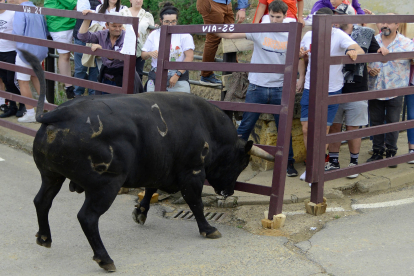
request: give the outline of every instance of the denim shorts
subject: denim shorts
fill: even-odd
[[[307,122],[308,120],[309,99],[309,91],[308,89],[304,89],[302,97],[300,104],[301,104],[301,117],[300,121],[303,122]],[[336,104],[332,105],[329,105],[328,107],[327,122],[327,126],[331,126],[332,125],[338,109],[339,105],[340,104]],[[330,92],[329,95],[336,95],[341,94],[342,90],[341,88],[341,90],[334,92]]]

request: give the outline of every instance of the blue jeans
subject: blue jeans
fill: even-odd
[[[75,68],[74,77],[81,79],[85,79],[88,69],[88,67],[83,66],[81,61],[83,54],[84,53],[79,53],[75,52],[74,55]],[[97,81],[97,76],[98,78],[99,71],[97,67],[89,67],[89,80],[92,81]],[[75,86],[74,92],[76,96],[78,96],[83,95],[85,91],[85,87]],[[87,44],[75,38],[74,37],[74,42],[76,45],[80,45],[84,46]],[[95,90],[91,89],[87,89],[90,96],[95,94]]]
[[[409,120],[414,119],[414,94],[410,94],[412,95],[406,95],[405,97],[405,101],[407,105],[407,120]],[[410,144],[414,145],[414,128],[410,128],[412,129],[407,129],[407,133],[408,141]]]
[[[282,91],[283,87],[264,87],[252,84],[249,84],[246,96],[245,102],[248,103],[281,105]],[[260,113],[244,112],[242,120],[237,132],[242,139],[247,140],[256,123],[260,116]],[[290,138],[288,161],[295,162],[292,145],[292,138]],[[279,114],[274,114],[275,123],[278,129],[279,123]]]
[[[103,84],[114,85],[112,86],[117,86],[115,81],[112,81],[104,77],[103,77],[102,82]],[[105,92],[100,92],[102,96],[103,95],[109,94],[111,93]]]

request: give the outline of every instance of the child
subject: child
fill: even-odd
[[[303,0],[282,0],[288,7],[288,9],[285,20],[283,22],[287,23],[288,22],[295,22],[297,21],[304,24],[303,17],[303,10],[304,4]],[[257,7],[253,21],[253,23],[270,23],[269,15],[268,6],[273,0],[259,0],[259,3]]]

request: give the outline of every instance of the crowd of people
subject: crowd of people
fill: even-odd
[[[0,32],[45,39],[50,35],[54,41],[90,46],[92,50],[103,49],[122,51],[127,27],[116,22],[102,22],[19,12],[0,10],[0,20],[7,22],[1,26]],[[136,48],[136,78],[142,79],[145,60],[151,59],[151,68],[144,91],[154,91],[160,38],[160,25],[177,25],[179,20],[179,10],[168,2],[164,3],[159,14],[159,24],[154,21],[153,15],[142,8],[143,0],[130,0],[130,7],[122,6],[120,0],[45,0],[44,7],[79,11],[85,15],[95,13],[140,17]],[[329,95],[406,87],[414,84],[414,72],[410,70],[411,60],[396,60],[383,63],[379,62],[330,66],[329,81]],[[360,24],[338,24],[332,27],[330,52],[332,56],[347,55],[353,60],[366,53],[382,53],[414,51],[414,42],[405,36],[404,24],[394,23],[377,24],[379,34],[375,35],[375,30]],[[399,96],[332,105],[328,107],[326,133],[341,132],[344,123],[348,132],[367,125],[375,126],[399,121],[404,97]],[[339,15],[374,14],[369,10],[361,8],[357,0],[317,0],[307,18],[303,16],[304,0],[260,0],[252,22],[278,24],[296,21],[307,25],[312,23],[312,16],[316,14]],[[203,62],[214,62],[217,49],[222,38],[252,40],[254,47],[251,63],[272,64],[285,64],[286,58],[288,33],[208,33],[206,39],[203,54]],[[75,77],[122,87],[123,61],[105,58],[97,59],[93,56],[74,52]],[[283,85],[283,74],[250,72],[246,103],[255,103],[280,105]],[[197,0],[197,8],[205,24],[230,24],[244,22],[249,0],[239,0],[235,17],[230,0]],[[301,101],[301,119],[305,148],[307,145],[312,31],[303,36],[300,46],[297,91],[303,93]],[[47,47],[21,43],[0,39],[0,61],[30,67],[21,55],[19,49],[31,50],[41,61],[48,55]],[[34,86],[39,93],[39,81],[33,76],[0,69],[1,89],[32,98],[29,81],[33,82]],[[195,45],[191,34],[172,34],[169,60],[189,62],[193,61]],[[373,136],[372,156],[367,162],[395,156],[397,152],[398,131]],[[6,106],[0,97],[0,104],[3,111],[0,118],[19,116],[19,122],[35,122],[34,107],[11,101]],[[189,74],[188,70],[170,70],[168,74],[167,90],[171,92],[177,91],[190,93]],[[237,132],[242,139],[248,139],[260,114],[245,112]],[[339,142],[327,145],[328,150],[325,171],[339,169]],[[60,74],[71,77],[70,51],[59,49],[58,65]],[[348,141],[350,156],[349,166],[358,165],[361,138]],[[201,71],[201,83],[212,86],[222,85],[220,81],[212,71]],[[68,99],[84,95],[85,88],[65,83],[65,91]],[[299,175],[294,165],[292,142],[290,143],[287,172],[288,177]],[[408,119],[414,119],[414,95],[409,95],[405,97]],[[414,128],[407,131],[409,143],[408,150],[414,154]],[[8,3],[33,6],[32,2],[25,0],[8,0]],[[94,89],[88,89],[89,96],[95,94]],[[280,116],[274,115],[277,127]],[[299,178],[305,180],[305,172]],[[355,174],[347,177],[354,178],[359,175]]]

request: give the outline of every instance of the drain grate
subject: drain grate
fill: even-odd
[[[189,210],[185,210],[181,209],[182,210],[178,210],[176,214],[172,216],[172,218],[177,219],[195,220],[195,217],[193,213]],[[219,222],[223,220],[225,218],[226,214],[222,212],[206,212],[204,215],[208,221],[215,221]]]

